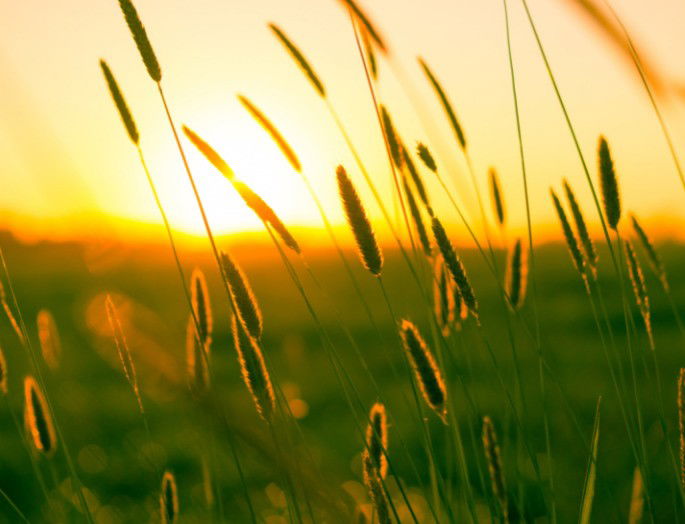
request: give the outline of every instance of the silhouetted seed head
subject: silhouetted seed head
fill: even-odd
[[[183,126],[183,130],[187,137],[215,168],[219,171],[228,179],[232,181],[235,177],[234,172],[217,152],[206,142],[193,131],[186,126]]]
[[[494,168],[490,168],[489,173],[489,177],[492,201],[495,214],[500,227],[503,227],[506,221],[505,210],[502,191],[497,173]]]
[[[37,328],[41,351],[44,360],[52,370],[57,369],[61,354],[61,343],[55,320],[51,313],[45,309],[41,309],[37,316]]]
[[[373,80],[377,82],[378,76],[378,65],[372,43],[369,38],[368,31],[362,28],[361,32],[362,42],[366,55],[367,64],[368,64]]]
[[[210,386],[210,377],[208,363],[210,355],[206,348],[200,342],[195,328],[195,324],[192,316],[190,316],[186,327],[186,357],[188,381],[191,390],[196,393],[201,394],[207,391]]]
[[[221,262],[226,276],[227,282],[235,303],[238,316],[243,326],[250,335],[255,339],[259,339],[262,334],[262,318],[261,311],[246,276],[233,258],[228,254],[222,251],[221,256]]]
[[[355,18],[361,25],[381,51],[387,53],[388,51],[384,41],[379,32],[371,23],[369,18],[353,0],[341,0],[351,11]]]
[[[162,75],[160,67],[144,27],[134,6],[130,0],[118,0],[127,24],[131,32],[144,63],[151,78],[156,82],[161,82]]]
[[[461,296],[469,310],[477,317],[478,313],[478,305],[474,293],[467,276],[464,267],[456,253],[451,242],[447,236],[446,231],[436,216],[432,221],[432,228],[435,239],[439,249],[456,285],[460,292]]]
[[[447,394],[444,381],[433,357],[416,327],[411,321],[405,319],[401,321],[400,332],[403,344],[416,375],[417,380],[426,402],[446,424],[447,405],[446,400]]]
[[[415,166],[407,149],[402,144],[402,150],[404,162],[419,196],[430,215],[432,216],[433,212],[429,200],[425,186],[422,179]]]
[[[417,153],[420,158],[426,167],[430,170],[435,173],[437,172],[437,165],[434,158],[425,144],[419,142],[417,145]]]
[[[572,213],[576,227],[587,265],[592,270],[593,274],[596,274],[598,259],[598,255],[593,242],[589,234],[581,209],[573,192],[568,182],[565,179],[563,183],[565,191]]]
[[[383,480],[386,476],[388,467],[387,457],[388,443],[387,420],[385,406],[380,403],[375,403],[370,410],[369,422],[366,432],[366,447],[365,453],[370,458],[372,466]]]
[[[208,351],[212,341],[213,317],[208,288],[204,274],[199,268],[195,268],[191,275],[191,300],[193,309],[198,325],[199,337],[206,351]]]
[[[521,240],[517,239],[510,251],[507,267],[506,284],[505,288],[509,299],[510,306],[515,310],[519,309],[523,304],[525,299],[527,284],[527,274],[528,270],[527,261],[527,251],[523,250]]]
[[[665,269],[660,257],[646,232],[642,227],[634,214],[630,214],[633,228],[645,252],[646,252],[649,263],[653,271],[659,279],[665,290],[669,289],[668,281]]]
[[[232,332],[243,379],[255,403],[258,413],[267,421],[271,420],[275,407],[275,396],[269,374],[266,367],[262,353],[257,341],[246,332],[240,322],[233,315],[232,320]]]
[[[26,376],[24,382],[25,412],[25,419],[30,436],[36,450],[48,456],[53,455],[57,445],[56,435],[51,415],[48,409],[46,400],[35,379],[31,376]]]
[[[244,183],[234,178],[231,183],[249,208],[253,210],[262,221],[270,225],[280,237],[287,247],[299,254],[301,253],[299,245],[287,228],[268,204],[248,186]]]
[[[483,419],[483,427],[482,438],[490,476],[493,493],[499,501],[504,518],[505,522],[508,517],[508,507],[505,482],[500,451],[494,427],[490,417],[486,416]]]
[[[353,232],[364,265],[372,274],[376,276],[380,275],[383,264],[383,258],[372,228],[357,192],[342,165],[337,167],[336,173],[339,191],[341,199],[347,218]]]
[[[427,257],[431,257],[432,251],[430,241],[419,209],[410,187],[406,180],[403,177],[403,183],[405,194],[410,211],[411,216],[424,253]]]
[[[378,516],[378,520],[379,524],[391,524],[389,501],[383,488],[382,481],[368,454],[364,453],[362,456],[362,463],[364,483],[366,486],[374,508]]]
[[[178,521],[179,511],[179,505],[176,481],[174,476],[170,471],[165,471],[162,481],[161,490],[160,503],[161,519],[163,524],[174,524]]]
[[[8,391],[8,373],[7,364],[4,352],[0,347],[0,391],[6,395]]]
[[[600,135],[598,155],[600,178],[600,185],[603,201],[605,214],[608,224],[612,229],[616,229],[621,215],[621,208],[620,197],[617,179],[607,140]]]
[[[273,124],[249,99],[242,95],[237,95],[238,99],[251,114],[256,121],[266,130],[277,145],[283,154],[295,170],[301,172],[301,165],[297,156],[284,138]]]
[[[436,256],[434,267],[433,294],[434,310],[437,321],[443,335],[448,337],[452,324],[455,319],[455,296],[451,281],[444,264],[441,256]]]
[[[403,157],[402,147],[399,139],[392,122],[390,115],[385,106],[380,106],[383,129],[388,145],[393,162],[398,169],[402,168],[404,158]]]
[[[574,265],[581,275],[585,278],[585,261],[580,251],[576,237],[569,223],[564,210],[555,192],[550,188],[550,192],[553,203],[561,224],[564,236],[572,258]]]
[[[269,27],[281,42],[288,52],[305,74],[319,95],[324,98],[326,97],[325,89],[323,84],[301,52],[299,50],[278,26],[270,22]]]
[[[418,58],[419,63],[439,98],[445,112],[461,148],[465,151],[467,146],[465,136],[449,100],[440,84],[424,60],[420,58]]]
[[[685,368],[680,368],[677,387],[677,402],[679,426],[680,459],[681,471],[681,484],[684,490],[685,488]]]
[[[624,240],[625,252],[629,274],[637,304],[644,321],[646,330],[653,348],[651,321],[649,298],[643,273],[635,252],[630,241]]]
[[[137,145],[139,144],[139,134],[133,118],[131,114],[121,91],[110,69],[104,60],[100,60],[100,64],[112,98],[116,106],[130,138],[133,143]]]

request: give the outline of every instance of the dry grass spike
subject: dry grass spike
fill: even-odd
[[[509,300],[510,306],[515,310],[521,309],[526,296],[528,267],[527,262],[527,250],[524,249],[520,238],[515,241],[515,244],[511,247],[508,259],[505,287]]]
[[[121,118],[125,126],[130,139],[135,145],[139,145],[139,134],[134,120],[127,105],[122,93],[114,76],[106,62],[101,59],[100,61],[100,65],[112,98],[117,108]]]
[[[370,410],[369,421],[366,432],[366,448],[365,453],[370,458],[372,466],[383,480],[387,477],[388,463],[386,454],[388,449],[388,438],[387,419],[385,407],[382,403],[376,402]]]
[[[574,265],[583,278],[586,281],[586,268],[585,261],[581,253],[578,242],[572,229],[559,199],[554,191],[550,187],[550,194],[557,214],[561,224],[563,233]]]
[[[150,76],[155,82],[160,83],[162,76],[161,69],[144,27],[134,6],[130,0],[118,0],[127,24],[130,30],[143,61]]]
[[[573,217],[576,226],[576,230],[578,235],[587,266],[592,272],[593,276],[596,275],[598,259],[598,255],[593,242],[589,234],[587,227],[581,208],[569,183],[564,179],[563,184],[566,195]]]
[[[204,274],[199,268],[195,268],[192,272],[190,282],[192,307],[198,326],[198,336],[206,351],[209,351],[212,341],[213,321],[213,317],[208,287],[206,281]]]
[[[621,216],[621,204],[617,178],[609,147],[605,137],[600,136],[599,141],[598,154],[598,158],[600,178],[600,184],[605,214],[608,224],[612,229],[616,230]]]
[[[499,178],[495,169],[491,167],[488,173],[493,207],[496,218],[500,228],[504,227],[506,220],[504,201]]]
[[[505,480],[500,450],[494,426],[489,416],[485,416],[483,419],[482,439],[487,462],[493,493],[499,502],[504,521],[508,522],[508,505]]]
[[[198,394],[202,394],[208,390],[210,385],[209,361],[210,355],[205,346],[199,343],[199,337],[196,331],[195,324],[192,316],[190,316],[187,323],[186,330],[186,357],[188,381],[191,391]]]
[[[270,23],[269,27],[276,36],[308,78],[315,89],[323,99],[326,97],[325,87],[307,60],[297,47],[277,25]]]
[[[633,229],[639,240],[647,256],[650,266],[660,282],[664,290],[669,290],[669,286],[665,268],[661,259],[649,237],[646,232],[637,219],[635,215],[631,213],[630,216]]]
[[[654,349],[654,344],[651,323],[650,305],[649,298],[643,273],[633,247],[630,241],[624,240],[625,252],[629,275],[637,304],[644,322],[646,331],[648,335],[652,349]]]

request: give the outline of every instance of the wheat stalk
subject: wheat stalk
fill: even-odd
[[[563,180],[563,184],[569,206],[570,206],[577,232],[585,258],[586,263],[594,275],[596,275],[598,259],[598,255],[593,242],[589,234],[583,214],[573,191],[567,180]]]
[[[177,485],[174,475],[169,471],[165,471],[163,475],[161,487],[160,504],[161,519],[163,524],[174,524],[178,521],[179,511],[179,505]]]
[[[383,263],[383,257],[376,239],[372,228],[360,199],[352,182],[348,176],[343,166],[339,165],[336,171],[338,186],[341,199],[346,215],[349,224],[355,237],[356,242],[364,265],[373,275],[378,276],[381,274]]]
[[[62,350],[60,338],[56,323],[52,314],[47,309],[41,309],[37,316],[37,329],[41,351],[43,358],[50,368],[54,370],[58,368]]]
[[[236,320],[235,314],[232,318],[232,331],[235,349],[236,349],[243,379],[255,403],[258,412],[264,420],[271,421],[275,409],[275,395],[269,374],[258,342],[247,333],[240,322]]]
[[[407,319],[402,319],[400,326],[400,335],[418,382],[425,401],[446,424],[447,411],[447,392],[443,378],[433,356],[415,325]]]
[[[508,522],[508,505],[505,480],[500,450],[494,426],[490,417],[486,415],[483,419],[482,435],[482,439],[490,477],[493,492],[500,504],[504,521]]]
[[[250,285],[245,275],[234,259],[227,252],[222,252],[220,256],[225,276],[235,304],[238,316],[243,326],[249,335],[256,339],[261,338],[263,326],[261,311]]]
[[[36,380],[31,376],[26,376],[24,382],[25,418],[26,423],[29,434],[36,450],[49,457],[53,455],[57,446],[57,439],[52,418],[50,413],[44,396]]]
[[[432,229],[436,242],[446,264],[459,291],[469,310],[474,316],[478,317],[478,304],[464,267],[447,235],[446,231],[437,217],[433,217],[432,222]]]
[[[600,179],[600,186],[606,219],[608,224],[612,229],[616,230],[621,216],[621,206],[620,197],[616,173],[608,144],[604,136],[600,136],[598,150],[598,159]]]

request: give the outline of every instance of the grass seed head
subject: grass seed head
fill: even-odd
[[[389,502],[382,484],[382,480],[377,470],[373,465],[372,458],[365,452],[362,456],[362,463],[364,483],[366,486],[374,508],[377,514],[379,524],[391,524],[390,509]]]
[[[402,168],[404,159],[402,146],[398,134],[397,134],[386,106],[380,105],[383,131],[385,135],[393,162],[398,169]]]
[[[145,66],[150,76],[155,82],[160,83],[162,76],[161,69],[144,27],[134,6],[131,0],[118,0],[127,24],[131,32]]]
[[[235,303],[237,313],[242,324],[250,336],[256,339],[260,339],[262,334],[263,325],[261,311],[247,278],[235,260],[227,252],[221,252],[221,260],[227,282]]]
[[[307,77],[314,88],[322,98],[326,97],[325,87],[307,60],[297,47],[278,26],[270,22],[269,27],[279,40]]]
[[[355,19],[359,22],[363,29],[363,31],[366,31],[376,45],[383,53],[387,53],[388,51],[387,47],[380,33],[371,22],[370,19],[358,5],[354,0],[341,0],[343,4],[349,8]]]
[[[417,204],[412,191],[407,182],[406,179],[403,179],[404,190],[413,223],[424,253],[427,257],[431,257],[432,253],[432,249],[428,235],[421,214],[420,210]]]
[[[478,313],[478,306],[476,298],[467,276],[464,266],[456,253],[451,242],[448,237],[446,231],[437,217],[433,217],[432,224],[432,228],[435,239],[439,249],[456,285],[460,292],[461,296],[469,310],[476,317]]]
[[[665,268],[661,259],[649,237],[644,229],[639,222],[634,214],[630,214],[633,229],[641,244],[647,256],[650,265],[653,271],[660,281],[665,290],[669,290],[669,286]]]
[[[361,201],[353,184],[347,174],[343,166],[338,166],[336,173],[338,186],[341,199],[347,219],[353,233],[364,265],[373,275],[378,276],[381,274],[383,263],[383,258],[372,227]]]
[[[598,157],[600,180],[600,184],[605,214],[608,224],[612,229],[616,229],[621,216],[621,206],[620,197],[616,173],[608,144],[604,136],[599,137]]]
[[[505,481],[500,449],[493,423],[489,416],[485,416],[483,419],[482,439],[490,476],[493,493],[499,502],[506,522],[508,515],[508,506]]]
[[[366,432],[366,444],[367,448],[365,452],[371,460],[372,466],[382,479],[386,478],[388,468],[388,464],[386,455],[388,447],[388,440],[387,419],[385,407],[382,403],[375,403],[370,410],[369,422]]]
[[[406,351],[426,402],[446,424],[447,402],[447,394],[443,378],[433,356],[415,325],[411,321],[403,319],[400,326],[400,334]]]
[[[126,129],[130,139],[135,145],[139,145],[139,134],[134,120],[116,80],[107,64],[104,60],[100,60],[100,65],[111,95]]]
[[[646,330],[653,348],[650,307],[649,298],[643,272],[633,247],[630,241],[624,240],[625,253],[629,275],[637,304],[644,321]]]
[[[585,261],[581,253],[578,242],[559,199],[554,191],[550,188],[550,194],[557,214],[561,224],[563,233],[574,265],[583,278],[585,279],[586,271]]]
[[[51,369],[55,370],[59,366],[59,362],[62,350],[61,341],[55,320],[52,314],[47,309],[41,309],[37,316],[37,328],[39,341],[42,355],[44,360]]]
[[[435,173],[437,172],[437,165],[434,158],[426,145],[420,142],[417,145],[417,153],[420,158],[426,167],[430,170]]]
[[[232,320],[232,330],[235,348],[237,353],[243,379],[252,397],[259,415],[266,421],[270,421],[275,410],[275,395],[269,374],[258,342],[247,333],[240,322],[233,315]]]
[[[596,274],[598,259],[598,255],[593,242],[589,234],[583,214],[573,191],[569,183],[565,179],[563,183],[566,195],[573,217],[576,226],[576,230],[578,235],[586,263],[593,273]]]
[[[521,239],[517,239],[510,251],[508,259],[505,288],[509,299],[510,306],[515,310],[520,309],[524,302],[526,293],[528,268],[527,261],[527,251],[523,249]]]
[[[205,346],[201,343],[195,327],[195,323],[192,316],[190,316],[186,328],[186,357],[188,381],[191,391],[198,394],[203,394],[209,389],[210,385],[209,361],[210,355]]]
[[[208,288],[204,274],[199,268],[195,268],[191,275],[191,300],[193,309],[198,325],[199,337],[206,351],[208,351],[212,341],[213,321],[213,316]]]
[[[26,376],[24,382],[25,412],[25,419],[29,433],[35,449],[49,457],[54,454],[57,444],[56,434],[52,418],[45,398],[36,380],[31,376]]]
[[[161,519],[163,524],[174,524],[178,521],[179,511],[179,504],[177,486],[174,474],[166,470],[162,479],[160,502]]]
[[[500,227],[504,227],[506,219],[504,202],[498,175],[494,168],[489,168],[489,179],[494,212]]]

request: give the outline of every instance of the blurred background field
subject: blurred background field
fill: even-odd
[[[207,275],[214,314],[212,357],[216,405],[204,412],[190,400],[185,380],[185,329],[188,311],[168,248],[162,245],[52,243],[22,244],[6,233],[0,239],[33,343],[37,345],[35,318],[40,308],[47,308],[55,315],[63,347],[59,370],[46,372],[57,412],[98,522],[142,522],[156,519],[161,469],[174,470],[179,488],[182,522],[207,522],[210,514],[203,484],[203,461],[212,450],[227,521],[240,523],[248,519],[241,485],[226,445],[227,431],[233,431],[258,514],[269,522],[284,522],[282,482],[278,474],[277,454],[243,384],[229,334],[228,304],[208,252],[197,246],[182,255],[187,272],[198,265]],[[597,397],[603,397],[594,521],[625,522],[635,464],[588,301],[564,245],[548,244],[537,247],[537,301],[543,349],[549,369],[545,372],[559,522],[574,521],[579,508]],[[221,241],[244,267],[264,312],[263,348],[302,431],[307,448],[298,450],[299,465],[315,489],[351,509],[368,500],[361,482],[360,439],[313,322],[271,244],[237,242],[228,237]],[[475,251],[462,254],[480,301],[484,331],[499,365],[499,376],[471,319],[457,337],[450,337],[444,371],[453,410],[461,428],[469,464],[484,463],[480,434],[482,415],[491,415],[499,432],[511,500],[525,509],[527,521],[545,512],[531,463],[523,449],[499,377],[513,395],[514,378],[511,339],[515,342],[524,385],[523,423],[544,477],[547,473],[538,362],[533,341],[532,290],[522,314],[530,332],[518,321],[509,332],[507,317],[493,279]],[[390,420],[390,454],[417,510],[430,522],[424,498],[431,491],[414,489],[429,482],[426,457],[404,373],[399,381],[388,361],[402,370],[399,339],[376,282],[351,258],[378,329],[370,325],[333,252],[305,245],[306,261],[326,289],[323,294],[297,260],[298,270],[364,404],[370,406],[378,397],[341,325],[348,327],[386,399]],[[46,519],[47,508],[8,409],[21,419],[23,375],[28,372],[28,359],[4,316],[0,336],[9,367],[9,406],[3,403],[0,414],[0,485],[32,521]],[[632,340],[649,454],[655,468],[653,493],[658,521],[673,521],[679,513],[671,460],[662,439],[656,412],[657,397],[648,349],[638,312],[633,310],[637,333]],[[676,377],[683,360],[683,339],[666,299],[647,270],[658,359],[664,383],[664,403],[670,439],[677,453]],[[431,341],[427,310],[398,253],[386,249],[385,279],[396,315],[413,319]],[[119,309],[137,368],[152,437],[146,434],[133,394],[124,377],[105,319],[103,294],[111,293]],[[619,287],[600,245],[600,275],[610,319],[625,369],[629,366]],[[74,519],[71,485],[60,453],[53,467],[40,460],[49,489],[59,491],[64,520]],[[685,302],[685,280],[677,270],[685,265],[685,251],[679,243],[659,246],[671,279],[676,304]],[[438,417],[427,413],[442,471],[457,495],[461,488],[457,474],[447,468],[454,456]],[[471,467],[471,480],[486,522],[489,484]],[[0,501],[3,522],[14,522],[12,511]],[[415,466],[407,462],[404,446],[410,451]]]

